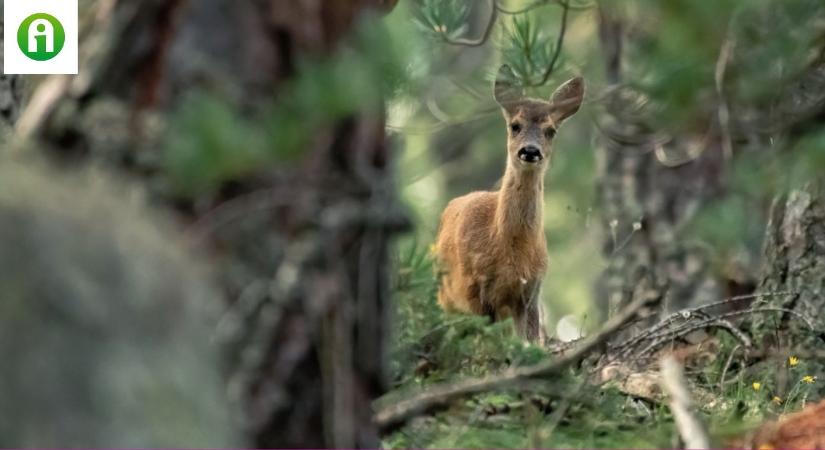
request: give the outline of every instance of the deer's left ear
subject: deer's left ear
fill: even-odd
[[[551,98],[552,111],[551,115],[554,121],[557,125],[577,112],[581,105],[584,94],[584,81],[582,77],[575,77],[562,84],[554,93]]]

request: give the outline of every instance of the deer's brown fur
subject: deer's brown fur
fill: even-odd
[[[442,277],[437,300],[444,310],[486,315],[497,321],[512,315],[518,336],[533,342],[544,342],[545,338],[539,292],[548,261],[543,225],[543,207],[544,177],[552,152],[552,142],[559,125],[578,110],[583,97],[583,80],[577,77],[562,85],[549,101],[522,97],[512,83],[512,73],[506,65],[501,67],[495,85],[495,98],[501,106],[508,128],[507,163],[500,190],[490,192],[474,192],[452,200],[443,212],[435,249]]]

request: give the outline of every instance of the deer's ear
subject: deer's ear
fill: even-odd
[[[575,77],[562,84],[554,93],[551,98],[552,116],[557,125],[577,112],[581,105],[584,94],[584,82],[582,77]]]
[[[515,76],[508,65],[502,65],[499,69],[494,85],[494,95],[495,99],[505,110],[509,110],[514,104],[520,100],[522,96],[521,89],[516,86],[515,80]]]

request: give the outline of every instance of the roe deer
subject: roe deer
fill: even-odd
[[[443,212],[434,250],[442,276],[437,300],[444,310],[487,315],[494,321],[512,316],[518,337],[544,345],[546,339],[540,295],[540,287],[547,265],[547,254],[543,223],[543,178],[550,161],[553,139],[562,122],[578,111],[584,95],[583,79],[579,77],[571,79],[558,88],[549,101],[523,97],[512,81],[514,77],[509,67],[504,65],[499,70],[494,87],[494,97],[501,107],[508,130],[506,167],[499,192],[477,191],[452,200]]]

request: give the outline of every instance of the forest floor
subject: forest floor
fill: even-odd
[[[605,382],[587,360],[561,374],[532,383],[466,396],[435,412],[416,416],[383,437],[385,448],[462,448],[491,447],[503,448],[549,447],[558,448],[674,448],[679,446],[678,435],[667,400],[657,388],[657,368],[650,367],[651,378],[637,373],[642,385],[631,386],[625,378]],[[507,368],[534,364],[556,357],[543,349],[526,345],[514,337],[510,320],[490,325],[485,318],[444,314],[435,302],[436,285],[430,257],[427,249],[412,245],[402,250],[398,256],[395,290],[397,308],[395,346],[391,355],[393,387],[381,402],[391,402],[430,385],[497,373]],[[707,425],[713,447],[736,445],[762,422],[786,415],[821,397],[821,383],[807,372],[814,369],[805,358],[748,360],[738,357],[735,340],[721,333],[704,344],[695,345],[697,355],[686,362],[686,374],[699,419]],[[652,386],[644,386],[644,379],[653,379]],[[787,399],[775,394],[788,391]]]

